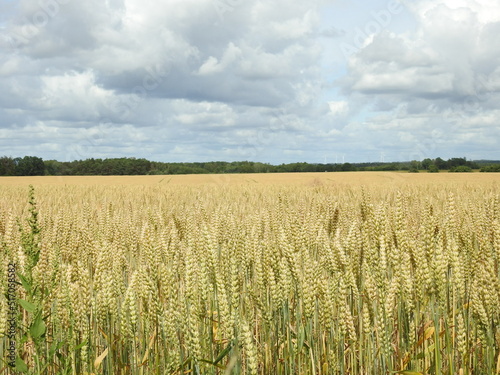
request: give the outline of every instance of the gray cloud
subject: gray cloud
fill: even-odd
[[[361,102],[382,114],[372,116],[368,121],[369,128],[376,134],[394,140],[394,145],[387,141],[382,148],[400,153],[400,157],[407,159],[412,155],[423,157],[441,155],[449,156],[466,154],[475,157],[495,157],[496,152],[491,139],[498,141],[498,125],[494,119],[498,113],[494,104],[500,97],[498,82],[498,60],[500,46],[493,41],[500,17],[500,8],[487,1],[464,1],[461,8],[451,1],[430,2],[421,1],[413,3],[411,10],[417,19],[418,27],[415,32],[396,34],[387,30],[371,36],[366,45],[348,59],[348,74],[338,80],[344,93],[354,101]]]
[[[480,158],[496,158],[494,142],[500,135],[495,122],[500,88],[500,48],[495,41],[500,30],[500,7],[490,0],[464,0],[459,8],[449,0],[405,2],[404,13],[394,13],[385,25],[367,27],[366,19],[373,23],[391,5],[381,0],[370,4],[369,10],[350,20],[354,30],[372,30],[350,56],[344,56],[338,43],[352,42],[344,23],[337,22],[350,5],[320,0],[294,3],[284,1],[172,0],[148,5],[136,0],[87,1],[61,0],[25,0],[1,3],[0,36],[0,153],[16,156],[34,153],[47,159],[71,160],[92,157],[134,156],[166,161],[223,160],[258,160],[276,163],[306,160],[319,162],[346,157],[345,161],[374,161],[384,152],[387,160],[470,154]],[[415,26],[402,30],[397,17],[414,18]],[[337,17],[323,17],[326,10]]]

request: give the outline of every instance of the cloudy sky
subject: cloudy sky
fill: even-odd
[[[0,155],[15,156],[33,155],[63,161],[96,157],[142,157],[159,161],[253,160],[273,163],[386,161],[465,156],[469,159],[499,159],[500,127],[500,3],[496,0],[312,0],[304,1],[272,0],[0,0]]]

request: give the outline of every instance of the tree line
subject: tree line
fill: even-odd
[[[443,169],[452,172],[466,172],[481,168],[481,172],[500,172],[500,162],[469,161],[464,158],[453,158],[446,160],[441,158],[427,159],[420,161],[381,163],[307,163],[303,162],[275,165],[267,163],[244,161],[226,162],[222,161],[182,163],[156,162],[141,158],[117,158],[76,160],[69,162],[62,162],[55,160],[47,160],[34,156],[27,156],[14,158],[6,156],[0,158],[0,176],[29,176],[52,175],[57,176],[84,175],[150,175],[195,174],[246,173],[316,172],[365,171],[396,171],[405,170],[411,172],[417,172],[424,169],[430,172],[438,172]]]

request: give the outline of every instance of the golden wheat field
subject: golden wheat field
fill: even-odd
[[[500,174],[427,174],[356,172],[299,174],[108,177],[48,177],[0,178],[0,374],[14,372],[36,374],[385,374],[500,374]]]

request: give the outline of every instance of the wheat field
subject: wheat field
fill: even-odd
[[[0,374],[9,372],[8,310],[11,305],[9,267],[16,266],[16,366],[19,373],[70,374],[500,374],[500,176],[491,174],[456,175],[359,172],[275,175],[0,178],[0,255],[0,331]]]

